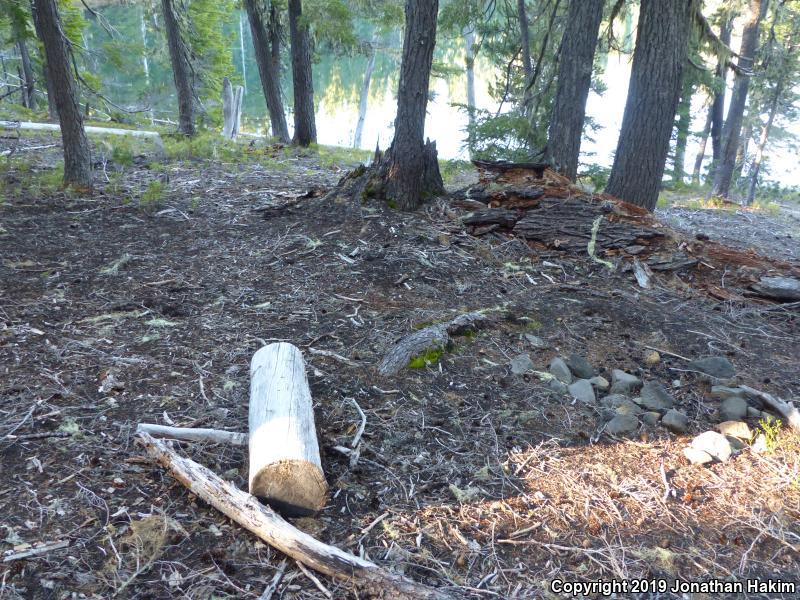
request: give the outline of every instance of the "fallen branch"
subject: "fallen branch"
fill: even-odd
[[[777,412],[786,419],[790,427],[796,431],[800,432],[800,410],[797,409],[792,402],[784,401],[769,394],[741,384],[738,388],[749,394],[760,399],[768,406]]]
[[[29,549],[4,556],[2,561],[5,563],[30,557],[45,554],[58,549],[67,548],[70,544],[69,540],[63,540],[55,542],[43,543]]]
[[[194,494],[273,547],[310,568],[329,576],[349,582],[368,595],[382,598],[448,600],[457,596],[422,585],[382,568],[375,564],[323,543],[292,526],[271,509],[259,503],[256,498],[225,481],[205,467],[189,459],[182,457],[164,443],[143,432],[139,432],[141,443],[150,457],[168,470],[171,475]]]
[[[224,431],[222,430],[202,428],[190,428],[172,427],[153,424],[142,423],[137,426],[137,433],[145,433],[157,438],[165,438],[186,441],[207,442],[236,445],[240,446],[248,444],[248,437],[246,433]]]

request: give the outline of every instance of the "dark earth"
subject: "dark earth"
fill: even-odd
[[[542,256],[512,238],[468,236],[448,199],[435,200],[416,213],[400,213],[379,202],[356,204],[323,195],[354,163],[321,161],[317,152],[248,147],[238,160],[161,161],[138,155],[129,166],[107,161],[93,196],[32,187],[32,180],[58,156],[58,147],[26,154],[34,170],[6,166],[0,224],[0,552],[7,556],[39,543],[66,542],[40,555],[0,564],[0,598],[258,598],[286,558],[199,500],[145,457],[134,436],[138,422],[246,430],[249,359],[265,343],[288,340],[305,353],[330,501],[317,517],[293,521],[315,537],[437,587],[474,598],[557,598],[549,589],[550,580],[583,581],[640,578],[798,581],[800,573],[800,470],[797,436],[783,430],[765,455],[744,450],[727,463],[691,466],[681,452],[693,435],[714,427],[717,403],[679,357],[726,356],[734,363],[739,381],[789,400],[800,396],[800,322],[797,305],[719,302],[674,275],[657,275],[653,289],[640,289],[631,273],[610,272],[584,255]],[[599,408],[554,395],[534,374],[512,375],[509,362],[523,351],[531,354],[536,370],[545,371],[552,358],[580,353],[607,378],[615,367],[668,386],[691,424],[684,437],[647,425],[630,439],[606,435]],[[472,310],[501,307],[503,318],[474,336],[459,338],[437,363],[382,379],[375,368],[393,343],[416,329]],[[177,442],[177,450],[247,489],[246,452],[241,448]],[[274,598],[358,598],[347,584],[319,576],[320,588],[290,561]],[[353,399],[368,415],[361,458],[355,467],[333,447],[348,445],[360,422]],[[163,195],[141,199],[150,181],[162,181]],[[359,366],[311,353],[310,348],[338,353]],[[540,336],[548,347],[533,349],[524,334]],[[791,594],[749,594],[753,597],[790,598]],[[32,136],[25,144],[53,142]],[[644,360],[655,349],[661,360]]]

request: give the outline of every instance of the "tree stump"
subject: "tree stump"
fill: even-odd
[[[328,488],[322,468],[314,421],[311,395],[306,377],[303,356],[295,346],[287,343],[277,343],[263,347],[252,357],[250,373],[251,379],[249,414],[249,485],[250,493],[265,500],[285,514],[295,516],[312,514],[324,507]]]

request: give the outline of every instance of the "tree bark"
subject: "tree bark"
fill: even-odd
[[[693,2],[689,0],[642,0],[628,95],[616,153],[606,192],[651,211],[655,208],[668,154],[675,113],[681,89],[682,76],[688,53],[689,37],[692,21]]]
[[[356,149],[361,147],[362,137],[368,105],[371,78],[375,67],[376,57],[376,46],[378,39],[376,34],[371,43],[369,56],[365,71],[360,95],[358,119],[354,135],[353,146]]]
[[[715,72],[718,88],[715,92],[711,110],[712,119],[711,130],[713,161],[709,171],[709,174],[713,181],[714,171],[721,160],[722,146],[722,139],[724,124],[724,113],[725,97],[727,82],[727,66],[723,60],[719,60]],[[720,35],[720,39],[726,46],[730,46],[732,26],[731,18],[727,18],[721,25]]]
[[[518,0],[518,16],[520,28],[520,40],[522,51],[523,66],[525,78],[526,87],[531,80],[533,73],[532,60],[530,50],[529,27],[526,5],[526,0]]]
[[[289,18],[294,97],[294,123],[295,127],[293,143],[302,146],[308,146],[317,140],[315,118],[313,85],[310,40],[308,26],[302,22],[302,0],[289,0]]]
[[[272,135],[283,143],[289,143],[290,139],[281,96],[279,63],[274,60],[273,53],[273,41],[277,41],[278,56],[279,60],[279,43],[277,24],[277,11],[270,0],[270,15],[268,19],[268,27],[265,27],[263,5],[259,0],[244,0],[251,31],[255,56],[270,119]]]
[[[17,45],[19,50],[22,66],[22,73],[24,78],[23,93],[23,103],[26,108],[32,109],[35,105],[35,80],[27,45],[25,39],[20,35],[17,40]]]
[[[673,168],[672,179],[673,183],[683,183],[685,175],[684,165],[685,161],[686,150],[691,122],[691,102],[694,90],[693,85],[684,85],[680,102],[677,110],[678,116],[678,120],[676,124],[676,142],[673,163]]]
[[[713,118],[712,107],[709,107],[706,122],[700,137],[698,151],[696,155],[692,177],[692,183],[696,185],[700,184],[702,164],[704,160],[709,136],[711,131]]]
[[[591,78],[598,33],[603,13],[604,0],[571,0],[559,59],[557,91],[548,133],[548,153],[555,170],[574,181],[577,176],[580,148],[585,118],[586,103],[591,84]]]
[[[51,120],[59,119],[55,100],[54,84],[47,63],[46,57],[43,57],[42,64],[42,72],[45,83],[48,106],[48,115]],[[43,43],[43,35],[41,26],[36,11],[32,9],[32,19],[37,37]]]
[[[186,45],[181,33],[174,5],[174,0],[161,0],[165,29],[175,85],[178,98],[179,112],[179,124],[178,129],[180,133],[189,136],[195,134],[193,75]]]
[[[424,130],[431,69],[435,44],[438,12],[438,0],[405,0],[405,30],[398,96],[398,108],[395,123],[395,136],[386,158],[388,164],[385,195],[394,200],[402,210],[415,210],[426,198],[442,193],[444,188],[439,170],[435,143],[424,143]]]
[[[732,184],[738,183],[742,176],[743,170],[749,156],[749,148],[753,133],[753,124],[747,115],[742,118],[744,122],[736,154],[734,171],[732,180]]]
[[[737,73],[723,134],[723,146],[720,161],[716,168],[712,194],[728,198],[736,165],[736,156],[739,145],[746,102],[749,89],[751,73],[754,66],[754,58],[758,42],[760,24],[768,8],[769,0],[750,0],[749,18],[744,28],[738,62],[741,71]]]
[[[64,150],[64,185],[90,190],[92,186],[92,177],[90,147],[83,126],[83,121],[79,105],[77,88],[59,15],[55,0],[32,0],[32,7],[44,47],[47,65],[53,84],[52,90],[59,118]]]

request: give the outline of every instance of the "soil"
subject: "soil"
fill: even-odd
[[[65,547],[0,565],[0,598],[258,598],[285,558],[202,502],[145,458],[133,435],[139,422],[246,430],[250,358],[261,345],[287,340],[305,351],[324,469],[332,491],[329,503],[318,516],[293,522],[321,540],[376,561],[422,582],[471,598],[553,598],[550,581],[777,579],[798,583],[800,548],[800,487],[797,436],[780,432],[765,455],[744,450],[728,463],[690,466],[681,452],[693,435],[714,427],[717,403],[680,357],[728,356],[741,382],[788,399],[800,395],[800,323],[796,306],[717,301],[674,275],[657,275],[653,289],[639,289],[631,273],[609,272],[587,256],[540,254],[521,242],[500,236],[470,237],[446,198],[435,201],[416,213],[400,213],[379,202],[356,205],[323,195],[352,165],[321,166],[313,150],[283,155],[269,148],[248,150],[248,160],[169,162],[155,169],[150,157],[137,157],[132,166],[104,165],[110,180],[86,198],[59,191],[31,194],[23,171],[6,171],[6,201],[0,207],[0,498],[0,551],[9,555],[41,542],[67,542]],[[527,351],[542,372],[553,357],[581,353],[606,377],[616,367],[668,385],[691,424],[687,436],[644,426],[632,440],[607,436],[598,407],[555,396],[534,374],[512,375],[509,362]],[[382,379],[375,368],[394,342],[418,328],[472,310],[502,307],[504,318],[475,336],[461,337],[437,363]],[[177,449],[246,490],[246,451],[241,448],[178,442]],[[323,598],[327,595],[290,561],[274,598]],[[355,467],[333,447],[348,446],[360,423],[356,402],[368,417],[360,460]],[[332,598],[358,597],[347,584],[320,577],[320,584]],[[163,182],[165,197],[140,202],[142,192],[155,178]],[[34,165],[54,164],[58,147],[29,153]],[[310,353],[309,348],[332,351],[361,366]],[[681,594],[626,593],[625,597],[681,598]],[[544,338],[547,349],[532,349],[524,334]],[[751,598],[791,598],[794,594],[750,593]],[[644,360],[653,348],[661,354],[655,365]]]

